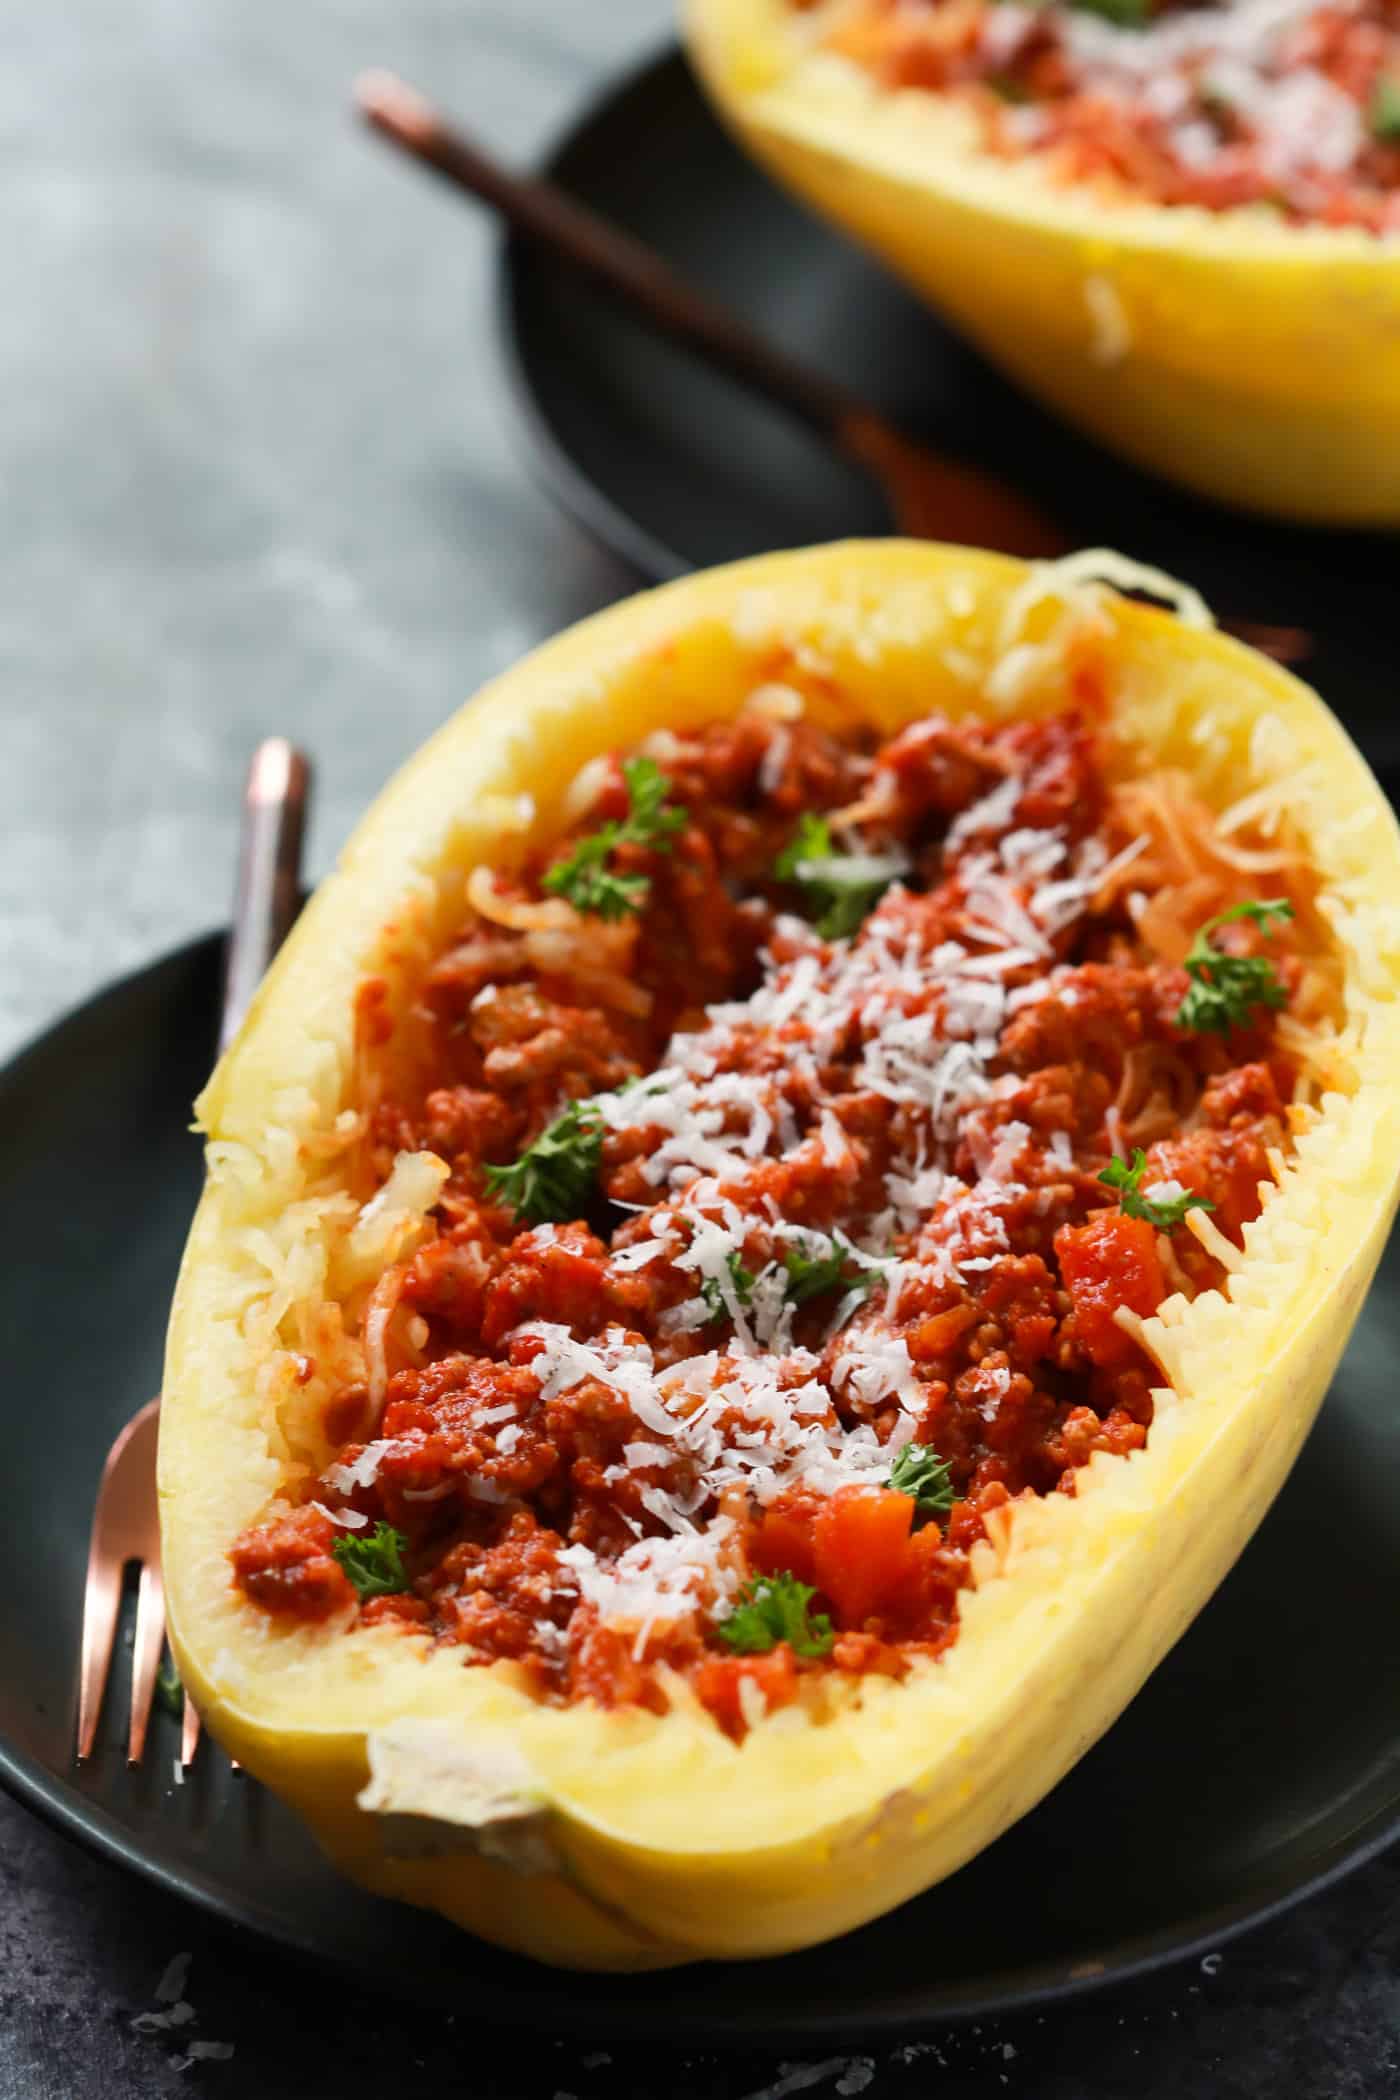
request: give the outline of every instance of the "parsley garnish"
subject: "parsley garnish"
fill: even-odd
[[[1216,1207],[1211,1201],[1188,1190],[1173,1198],[1153,1199],[1141,1193],[1141,1183],[1147,1165],[1145,1151],[1134,1147],[1130,1164],[1115,1155],[1097,1177],[1100,1182],[1119,1192],[1122,1213],[1130,1217],[1143,1219],[1159,1231],[1170,1232],[1181,1224],[1190,1209],[1199,1208],[1209,1211]]]
[[[832,1235],[829,1252],[814,1256],[799,1249],[788,1249],[783,1255],[783,1264],[787,1274],[786,1295],[793,1304],[800,1305],[843,1284],[848,1289],[868,1293],[883,1277],[883,1265],[864,1267],[856,1278],[850,1279],[844,1275],[845,1265],[855,1254],[855,1250],[838,1230]]]
[[[809,1607],[815,1591],[787,1572],[755,1577],[742,1590],[730,1616],[715,1626],[718,1637],[739,1654],[764,1653],[786,1640],[796,1656],[814,1659],[828,1655],[835,1639],[830,1620],[826,1614],[810,1614]]]
[[[484,1178],[488,1195],[507,1204],[519,1216],[532,1223],[567,1220],[578,1215],[594,1182],[601,1159],[603,1124],[591,1102],[573,1101],[511,1165],[485,1167]]]
[[[740,1252],[736,1249],[727,1256],[725,1265],[728,1271],[738,1303],[744,1309],[750,1305],[756,1279],[743,1265]],[[700,1295],[708,1308],[712,1320],[728,1316],[729,1309],[725,1302],[719,1279],[709,1275],[702,1281]]]
[[[1139,27],[1147,21],[1149,11],[1148,0],[1070,0],[1070,4],[1080,11],[1092,13],[1120,27]]]
[[[1400,144],[1400,74],[1386,73],[1378,77],[1373,90],[1368,113],[1369,128],[1373,137],[1379,141],[1391,144]]]
[[[406,1541],[403,1534],[381,1521],[368,1537],[341,1536],[332,1545],[332,1554],[351,1582],[361,1603],[377,1596],[401,1593],[409,1588],[409,1579],[401,1558]]]
[[[159,1670],[155,1684],[155,1696],[164,1711],[179,1719],[183,1709],[183,1689],[181,1680],[173,1661],[167,1660]]]
[[[621,822],[610,820],[579,842],[570,854],[547,870],[541,885],[545,890],[562,896],[578,910],[611,921],[642,910],[650,890],[650,878],[642,874],[617,874],[606,865],[616,847],[630,843],[660,852],[671,852],[672,835],[684,827],[689,815],[683,807],[663,807],[671,783],[652,758],[641,757],[626,762],[622,768],[629,798],[629,815]]]
[[[543,878],[544,889],[563,896],[578,911],[611,922],[643,911],[650,887],[650,879],[642,874],[617,874],[603,865],[616,841],[600,832],[584,840],[567,860],[552,867]]]
[[[1200,1032],[1227,1033],[1233,1026],[1246,1024],[1254,1007],[1282,1008],[1287,996],[1271,961],[1265,957],[1240,957],[1224,954],[1210,944],[1208,937],[1219,926],[1250,919],[1268,933],[1274,920],[1292,919],[1295,909],[1287,898],[1246,902],[1211,918],[1200,928],[1185,959],[1185,969],[1193,981],[1177,1014],[1178,1025]]]
[[[773,871],[780,880],[796,882],[803,890],[818,933],[830,941],[853,934],[904,866],[902,856],[847,855],[834,846],[827,820],[806,811],[801,818],[795,836],[776,858]]]
[[[944,1516],[951,1511],[957,1498],[952,1482],[949,1463],[940,1458],[932,1446],[909,1443],[899,1451],[891,1467],[889,1484],[892,1489],[913,1498],[919,1517]]]

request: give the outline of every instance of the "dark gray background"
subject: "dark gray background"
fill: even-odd
[[[469,115],[506,151],[529,157],[600,78],[665,33],[667,0],[231,0],[63,0],[0,20],[0,680],[8,762],[0,771],[0,1054],[105,980],[225,916],[241,771],[259,735],[287,730],[315,752],[319,778],[309,860],[319,872],[386,772],[476,685],[550,631],[630,588],[635,580],[582,539],[529,485],[492,338],[490,229],[358,135],[344,114],[349,80],[365,64],[390,63]],[[80,1854],[0,1799],[0,2100],[132,2100],[188,2090],[329,2100],[446,2093],[518,2100],[735,2100],[758,2092],[1109,2100],[1128,2093],[1184,2100],[1263,2094],[1339,2100],[1400,2093],[1400,1859],[1385,1860],[1213,1959],[1059,2013],[952,2033],[936,2044],[789,2062],[638,2058],[620,2034],[606,2053],[397,2008],[300,1971]],[[233,2060],[177,2070],[178,2044],[132,2030],[170,1956],[189,1949],[198,2035],[235,2044]]]

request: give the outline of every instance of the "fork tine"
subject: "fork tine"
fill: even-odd
[[[79,1715],[77,1756],[80,1763],[88,1759],[93,1750],[114,1643],[122,1587],[122,1566],[100,1551],[98,1537],[94,1534],[89,1557],[82,1630]]]
[[[147,1473],[153,1466],[158,1403],[153,1401],[140,1410],[118,1434],[103,1465],[90,1536],[82,1626],[77,1756],[80,1763],[92,1755],[111,1663],[125,1567],[130,1560],[142,1561],[150,1556],[152,1531]]]
[[[184,1695],[180,1759],[183,1769],[189,1769],[194,1760],[200,1739],[201,1727],[200,1715],[187,1691]]]
[[[161,1574],[157,1564],[147,1561],[141,1568],[132,1668],[131,1702],[128,1741],[128,1763],[135,1767],[142,1759],[160,1659],[164,1644],[164,1604]]]

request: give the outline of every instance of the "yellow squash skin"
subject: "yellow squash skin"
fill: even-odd
[[[1028,390],[1129,459],[1227,504],[1312,522],[1400,524],[1400,237],[1377,238],[1354,229],[1295,228],[1254,211],[1224,212],[1102,200],[1090,189],[1048,182],[1034,160],[1003,161],[979,149],[972,120],[953,99],[924,92],[885,93],[854,66],[808,50],[787,0],[682,0],[688,46],[701,78],[727,122],[757,159],[796,194],[871,248]]]
[[[1400,1153],[1400,833],[1372,777],[1336,721],[1304,685],[1230,640],[1045,572],[1038,594],[1020,563],[954,548],[883,541],[768,557],[694,577],[609,610],[549,644],[483,691],[384,790],[302,919],[200,1103],[210,1169],[173,1304],[161,1423],[160,1484],[169,1624],[182,1677],[218,1740],[303,1813],[334,1860],[368,1887],[433,1908],[486,1937],[557,1963],[606,1968],[773,1954],[842,1933],[938,1881],[1027,1811],[1106,1728],[1220,1581],[1274,1495],[1306,1434],[1367,1287],[1394,1209]],[[978,1546],[955,1647],[899,1685],[873,1678],[820,1725],[795,1707],[765,1718],[737,1748],[685,1697],[666,1715],[535,1704],[505,1665],[477,1669],[385,1627],[354,1631],[276,1624],[231,1589],[227,1548],[279,1489],[290,1402],[268,1367],[347,1230],[324,1138],[350,1097],[351,1001],[366,971],[393,971],[460,920],[462,876],[512,853],[527,820],[550,836],[567,782],[598,751],[737,710],[783,652],[788,680],[890,728],[931,709],[1021,715],[1066,704],[1065,635],[1087,617],[1100,623],[1119,730],[1151,761],[1184,764],[1218,806],[1280,779],[1319,869],[1346,972],[1337,1084],[1255,1224],[1227,1295],[1168,1301],[1145,1331],[1167,1375],[1145,1453],[1094,1459],[1069,1497],[1021,1504],[998,1538]],[[374,1757],[377,1791],[360,1803]]]

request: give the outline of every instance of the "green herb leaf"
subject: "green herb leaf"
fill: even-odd
[[[725,1265],[728,1271],[738,1303],[744,1309],[750,1305],[756,1279],[743,1265],[740,1252],[736,1249],[727,1256]],[[709,1275],[703,1280],[699,1294],[708,1308],[711,1318],[716,1320],[729,1316],[729,1308],[726,1304],[719,1279]]]
[[[1295,908],[1287,898],[1248,901],[1211,918],[1198,930],[1184,965],[1193,982],[1177,1014],[1178,1025],[1199,1032],[1227,1033],[1234,1026],[1247,1024],[1254,1007],[1278,1009],[1285,1005],[1287,996],[1271,961],[1265,957],[1238,957],[1225,954],[1211,945],[1208,937],[1217,927],[1249,919],[1269,933],[1274,922],[1293,918]]]
[[[1400,144],[1400,74],[1388,72],[1379,76],[1374,87],[1369,107],[1369,127],[1373,137],[1383,143]]]
[[[739,1654],[766,1653],[785,1640],[797,1656],[813,1659],[828,1655],[835,1639],[830,1620],[826,1614],[811,1615],[809,1607],[815,1591],[787,1572],[755,1577],[742,1590],[731,1614],[714,1628],[719,1638]]]
[[[587,1101],[573,1101],[510,1166],[486,1166],[483,1179],[489,1196],[508,1205],[518,1216],[532,1223],[570,1220],[580,1213],[592,1188],[601,1159],[603,1125],[596,1109]]]
[[[1230,923],[1250,921],[1269,931],[1273,920],[1288,921],[1294,917],[1294,907],[1287,897],[1265,900],[1247,900],[1209,919],[1196,936],[1196,945],[1200,944],[1203,936],[1217,927]]]
[[[645,874],[616,874],[606,865],[616,847],[627,843],[662,852],[671,851],[673,834],[682,829],[689,818],[685,808],[664,806],[671,783],[653,759],[642,757],[626,762],[622,768],[629,796],[629,816],[621,822],[609,820],[596,832],[583,838],[568,856],[554,864],[542,878],[544,890],[562,896],[578,910],[611,922],[644,909],[651,881]]]
[[[1120,27],[1140,27],[1148,21],[1150,12],[1149,0],[1070,0],[1070,5],[1080,11],[1092,13]]]
[[[948,1462],[942,1460],[932,1446],[910,1443],[901,1448],[892,1464],[889,1483],[891,1488],[913,1498],[918,1516],[926,1518],[944,1516],[952,1510],[957,1498]]]
[[[799,1305],[839,1287],[868,1293],[884,1276],[883,1264],[865,1265],[855,1277],[845,1275],[846,1265],[857,1252],[838,1230],[832,1235],[829,1252],[813,1255],[799,1248],[790,1248],[783,1254],[783,1265],[787,1274],[786,1295],[792,1304]]]
[[[845,853],[834,845],[827,820],[805,811],[794,837],[776,858],[773,871],[780,880],[796,882],[805,893],[805,904],[819,934],[828,941],[843,938],[855,932],[891,883],[908,868],[903,854]]]
[[[183,1714],[183,1689],[181,1680],[173,1661],[167,1660],[162,1665],[155,1681],[155,1696],[162,1709],[177,1719]]]
[[[332,1544],[332,1554],[347,1575],[361,1602],[377,1596],[401,1593],[409,1589],[409,1579],[401,1558],[407,1540],[402,1533],[381,1521],[370,1536],[340,1536]]]
[[[623,840],[663,851],[670,851],[671,836],[683,829],[688,819],[686,808],[664,806],[671,787],[669,778],[652,758],[643,756],[623,763],[623,773],[629,796],[630,812],[622,827]]]
[[[619,827],[611,822],[600,831],[583,840],[568,859],[555,864],[543,877],[542,888],[563,897],[578,911],[612,922],[643,909],[650,889],[649,878],[641,874],[616,874],[605,865],[618,839]]]
[[[796,833],[778,855],[774,863],[774,873],[781,880],[799,881],[798,868],[802,862],[830,856],[834,849],[827,820],[805,811],[800,818]]]
[[[1171,1198],[1153,1199],[1141,1193],[1141,1183],[1147,1165],[1145,1151],[1135,1147],[1129,1164],[1115,1155],[1097,1177],[1099,1181],[1119,1193],[1122,1212],[1127,1216],[1144,1219],[1157,1230],[1170,1232],[1182,1223],[1188,1211],[1196,1207],[1211,1212],[1215,1207],[1214,1203],[1188,1190]]]

